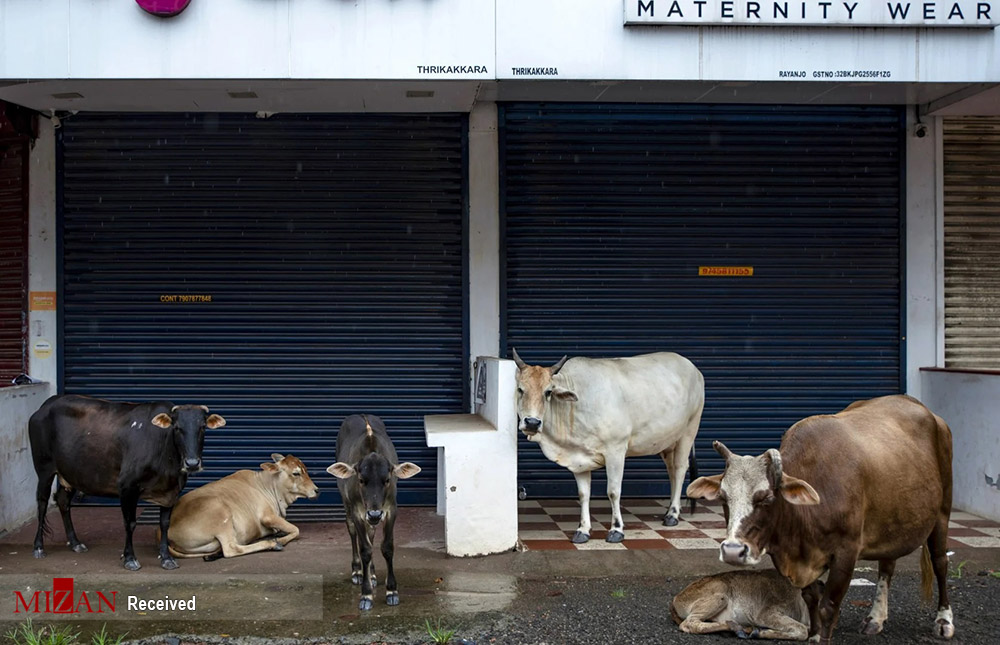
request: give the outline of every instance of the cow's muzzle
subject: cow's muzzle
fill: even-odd
[[[542,422],[540,419],[532,417],[523,418],[523,431],[526,435],[530,436],[538,433],[540,430]]]
[[[184,462],[184,467],[181,471],[188,473],[195,473],[199,472],[202,468],[202,463],[200,459],[196,458],[187,458]]]
[[[720,544],[720,560],[726,564],[735,565],[748,565],[750,558],[750,549],[748,545],[744,543],[725,541]]]
[[[379,524],[383,517],[383,512],[380,510],[369,510],[366,514],[367,521],[370,525],[375,526]]]

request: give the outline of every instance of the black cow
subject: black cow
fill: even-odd
[[[37,489],[38,527],[34,542],[34,558],[45,557],[43,538],[46,512],[53,479],[59,477],[55,499],[61,513],[70,547],[78,553],[88,550],[75,533],[70,514],[70,504],[77,491],[88,495],[119,498],[126,530],[126,540],[122,556],[125,568],[134,571],[141,567],[134,554],[132,541],[138,500],[142,499],[160,505],[160,558],[163,569],[175,569],[178,565],[169,552],[167,533],[172,510],[189,474],[200,470],[205,428],[221,428],[226,422],[219,414],[209,414],[208,407],[195,405],[178,406],[166,401],[139,404],[107,401],[83,396],[61,395],[49,398],[29,419],[29,435],[34,465],[39,480]]]
[[[347,526],[352,542],[352,583],[362,585],[359,609],[370,610],[373,606],[373,589],[376,583],[372,555],[376,525],[384,520],[381,550],[387,565],[386,588],[386,604],[399,605],[398,590],[393,568],[393,529],[396,517],[396,478],[406,479],[420,472],[421,468],[410,462],[399,464],[397,454],[381,419],[373,415],[352,415],[345,419],[339,430],[336,451],[337,461],[326,470],[339,479],[337,483],[345,508]]]

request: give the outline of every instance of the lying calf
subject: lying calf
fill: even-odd
[[[807,640],[810,622],[809,610],[800,590],[794,586],[775,570],[759,570],[732,571],[702,578],[691,584],[674,597],[670,606],[671,615],[682,631],[697,634],[731,631],[743,638],[749,637],[782,640]]]
[[[265,550],[280,550],[299,535],[299,529],[285,519],[287,507],[299,497],[316,498],[319,491],[310,478],[304,465],[298,458],[275,453],[271,455],[274,463],[262,463],[260,471],[242,470],[200,487],[182,496],[174,509],[169,535],[170,554],[187,558],[204,556],[206,560],[243,555]],[[269,537],[282,532],[282,537]]]

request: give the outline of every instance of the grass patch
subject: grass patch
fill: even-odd
[[[102,624],[100,632],[93,634],[91,638],[91,645],[121,645],[121,644],[128,632],[126,632],[117,636],[113,636],[107,632],[106,624]]]
[[[449,643],[451,639],[455,634],[456,630],[447,629],[441,625],[441,620],[439,617],[432,626],[430,619],[425,619],[425,626],[428,634],[434,643],[441,644],[441,645]]]
[[[50,625],[41,627],[36,629],[30,618],[22,624],[8,631],[4,635],[5,642],[15,645],[81,645],[80,632],[73,632],[70,626],[60,628]],[[116,636],[112,636],[107,630],[106,624],[103,624],[100,631],[91,636],[91,645],[121,645],[127,633]]]
[[[624,589],[619,588],[611,591],[611,597],[618,599],[624,599],[627,595]]]
[[[964,560],[949,570],[949,577],[956,579],[961,579],[963,576],[963,571],[964,567],[968,564],[969,560]]]
[[[30,617],[26,622],[12,629],[5,633],[5,639],[16,645],[72,645],[78,642],[79,632],[74,633],[69,626],[57,629],[53,626],[44,626],[36,630]]]

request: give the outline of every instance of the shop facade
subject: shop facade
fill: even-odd
[[[55,310],[26,309],[29,373],[57,390],[120,399],[170,398],[222,410],[230,424],[207,442],[205,480],[258,464],[272,452],[293,453],[318,472],[331,461],[339,419],[359,410],[383,415],[404,458],[422,464],[428,477],[400,489],[404,504],[434,504],[434,453],[424,442],[422,416],[470,411],[476,356],[508,356],[514,346],[528,362],[554,362],[564,355],[612,356],[666,350],[687,354],[706,374],[706,410],[697,450],[703,470],[718,466],[712,439],[748,453],[776,446],[783,429],[805,415],[834,411],[856,399],[901,392],[922,396],[921,367],[999,368],[986,348],[1000,346],[989,318],[1000,268],[972,243],[1000,230],[979,148],[994,137],[1000,97],[994,10],[990,3],[889,3],[835,7],[827,3],[576,1],[298,2],[194,1],[172,18],[151,15],[137,3],[1,2],[0,100],[38,112],[30,166],[30,290],[57,293]],[[573,480],[526,442],[519,450],[519,483],[530,497],[576,496]],[[629,462],[625,495],[664,495],[668,484],[659,458]],[[328,481],[319,507],[336,505],[335,487]]]

